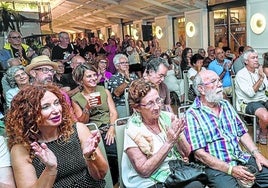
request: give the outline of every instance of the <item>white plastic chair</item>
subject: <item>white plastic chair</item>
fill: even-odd
[[[111,174],[110,169],[109,167],[105,177],[106,184],[105,188],[113,188],[113,183]],[[98,146],[100,149],[103,155],[107,162],[108,163],[107,155],[106,152],[104,144],[102,138],[101,139]],[[89,129],[92,130],[98,130],[98,128],[96,124],[94,123],[90,123],[86,124]]]
[[[123,117],[125,118],[120,118],[115,121],[115,131],[116,135],[115,140],[116,138],[117,154],[118,158],[119,174],[119,178],[120,188],[125,188],[125,187],[122,180],[122,172],[121,165],[123,152],[124,146],[124,135],[125,127],[128,121],[129,117]]]
[[[255,144],[257,141],[257,117],[254,115],[249,114],[245,113],[242,112],[237,110],[236,105],[236,99],[235,84],[235,75],[232,75],[232,80],[231,78],[232,86],[232,104],[234,108],[240,116],[246,116],[252,118],[253,122],[253,140]]]
[[[127,87],[124,91],[125,104],[126,110],[126,115],[129,116],[130,116],[130,109],[128,99],[129,92],[128,94],[128,89]]]

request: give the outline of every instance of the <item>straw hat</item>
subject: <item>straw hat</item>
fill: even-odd
[[[41,66],[47,65],[52,66],[54,70],[56,70],[58,66],[59,65],[55,62],[52,62],[49,58],[49,57],[45,55],[42,55],[38,56],[32,59],[30,64],[26,66],[25,72],[26,71],[29,75],[29,73],[31,70]]]

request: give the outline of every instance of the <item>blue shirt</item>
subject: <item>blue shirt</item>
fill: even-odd
[[[219,75],[223,72],[224,68],[224,65],[227,63],[231,63],[230,60],[226,59],[224,59],[224,63],[222,65],[218,63],[217,59],[213,60],[210,64],[209,63],[208,70],[211,70],[217,73],[217,75]],[[224,76],[222,80],[223,87],[228,87],[232,86],[231,80],[231,76],[230,71],[227,71]]]
[[[219,116],[216,116],[207,106],[203,106],[198,96],[195,100],[192,105],[186,112],[186,118],[187,124],[186,131],[186,137],[191,146],[191,149],[194,151],[202,148],[213,156],[232,165],[237,165],[237,162],[247,163],[248,159],[250,158],[250,154],[247,153],[242,150],[239,144],[240,137],[241,137],[248,131],[241,119],[229,102],[225,100],[220,101],[219,105],[220,109]]]

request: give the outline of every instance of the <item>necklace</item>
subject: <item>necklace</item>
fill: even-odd
[[[165,143],[166,140],[165,137],[160,136],[160,134],[162,133],[161,128],[159,133],[158,133],[150,126],[149,125],[144,123],[146,127],[150,129],[151,131],[156,137],[160,142]]]

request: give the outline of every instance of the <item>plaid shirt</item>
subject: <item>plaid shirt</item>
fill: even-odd
[[[110,90],[111,94],[116,106],[121,106],[125,105],[125,97],[123,93],[122,95],[118,97],[114,95],[114,90],[123,83],[125,82],[125,77],[120,73],[118,72],[116,73],[109,79],[108,84],[108,90]],[[130,81],[132,81],[136,79],[138,79],[138,78],[135,73],[130,73]]]
[[[194,102],[192,106],[186,111],[186,118],[187,124],[186,133],[186,137],[191,146],[192,151],[202,148],[213,156],[232,165],[237,165],[237,162],[247,163],[248,159],[250,158],[250,154],[243,152],[239,144],[240,137],[241,137],[248,131],[244,124],[237,113],[233,108],[225,99],[220,102],[220,112],[218,117],[207,107],[202,105],[202,104],[198,96]]]

